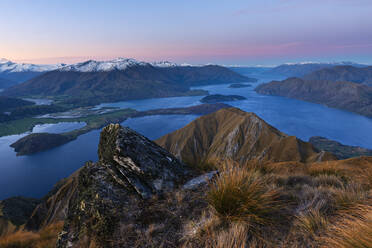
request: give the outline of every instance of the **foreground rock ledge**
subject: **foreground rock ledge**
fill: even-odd
[[[64,198],[64,192],[70,192],[64,206],[55,205],[55,209],[49,209],[49,213],[63,208],[65,224],[57,243],[57,247],[90,247],[93,243],[100,244],[99,247],[122,247],[114,245],[108,241],[113,239],[119,242],[121,238],[116,236],[124,233],[119,229],[124,227],[133,228],[138,231],[142,228],[135,226],[139,223],[145,223],[154,221],[162,223],[175,216],[188,216],[186,212],[197,210],[204,205],[197,202],[191,206],[183,203],[184,208],[179,208],[174,197],[174,191],[182,190],[185,183],[192,178],[193,174],[185,165],[168,152],[150,140],[130,129],[116,124],[111,124],[102,130],[98,149],[99,159],[97,163],[88,162],[71,180],[71,189],[62,189],[56,193],[56,198]],[[168,208],[159,209],[158,204],[164,204],[177,211],[183,211],[180,215],[172,213],[170,217]],[[178,229],[182,221],[181,217],[177,217],[174,221]],[[49,218],[45,216],[33,216],[34,220]],[[160,217],[153,216],[161,212]],[[148,212],[155,211],[154,215]],[[39,211],[40,215],[44,213]]]
[[[145,137],[126,127],[122,127],[118,124],[112,124],[102,129],[98,151],[100,163],[106,167],[116,182],[122,185],[130,184],[143,198],[149,198],[154,194],[168,191],[174,189],[175,185],[185,181],[188,171],[184,165],[170,153]]]

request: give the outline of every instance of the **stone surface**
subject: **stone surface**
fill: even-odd
[[[129,183],[143,198],[147,198],[154,194],[168,191],[174,189],[176,185],[183,181],[188,172],[185,166],[171,154],[153,142],[143,136],[128,128],[116,124],[112,124],[102,129],[98,153],[101,164],[107,167],[110,173],[119,184]]]
[[[216,171],[211,171],[213,172],[209,172],[197,177],[190,180],[186,183],[184,184],[183,189],[188,189],[186,190],[198,188],[201,185],[207,184],[210,180],[211,181],[214,176],[218,174],[218,172]]]

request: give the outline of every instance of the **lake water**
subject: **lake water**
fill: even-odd
[[[288,134],[295,135],[304,140],[312,136],[323,136],[350,145],[355,145],[372,148],[372,119],[351,113],[316,104],[280,97],[258,95],[253,89],[261,82],[269,81],[273,78],[262,78],[258,83],[250,83],[253,87],[245,88],[228,88],[229,85],[218,85],[199,87],[194,88],[207,90],[212,94],[216,93],[223,94],[235,94],[245,96],[247,100],[226,103],[246,111],[254,112],[271,125]],[[9,145],[20,137],[9,136],[0,138],[0,199],[16,195],[35,197],[40,197],[47,193],[58,180],[69,175],[83,165],[88,160],[97,161],[97,149],[99,138],[99,130],[95,130],[79,137],[74,141],[56,148],[30,156],[17,157]],[[167,133],[177,130],[199,116],[193,115],[163,115],[159,116],[150,116],[128,119],[121,124],[126,125],[152,139],[156,139]],[[177,97],[157,99],[151,99],[102,104],[96,107],[108,107],[133,108],[139,110],[146,110],[160,108],[183,107],[198,105],[202,96],[195,96],[191,97]],[[44,132],[58,132],[62,126],[49,126],[45,126],[35,128]]]
[[[24,100],[33,102],[37,105],[51,105],[53,102],[53,100],[47,99],[42,99],[28,98],[24,98]]]

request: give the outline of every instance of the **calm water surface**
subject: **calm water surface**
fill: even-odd
[[[35,103],[37,105],[51,105],[53,102],[53,100],[47,99],[42,99],[28,98],[24,98],[24,100],[30,101]]]
[[[273,80],[267,76],[256,83],[249,83],[254,87],[246,88],[228,88],[229,85],[215,85],[195,88],[208,90],[212,94],[216,93],[225,94],[236,94],[246,96],[247,100],[226,103],[246,111],[253,112],[269,123],[287,134],[295,135],[304,140],[312,136],[323,136],[350,145],[355,145],[372,148],[372,119],[348,112],[339,110],[316,104],[280,97],[258,95],[253,89],[260,83]],[[58,180],[69,175],[89,160],[97,161],[97,149],[100,130],[95,130],[79,137],[74,141],[54,149],[30,156],[17,157],[9,145],[22,136],[10,136],[0,138],[0,199],[16,195],[40,197],[47,193]],[[150,116],[128,119],[121,124],[128,126],[152,139],[158,138],[165,134],[179,129],[199,116],[193,115],[163,115],[159,116]],[[191,97],[177,97],[157,99],[151,99],[102,104],[96,107],[108,107],[133,108],[139,110],[146,110],[159,108],[186,107],[200,104],[201,95]],[[64,123],[62,126],[45,126],[35,127],[34,131],[43,132],[66,132],[61,130],[66,127]],[[80,128],[76,126],[72,128]]]

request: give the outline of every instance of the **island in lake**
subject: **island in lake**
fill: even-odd
[[[200,102],[205,103],[215,103],[220,102],[231,101],[246,100],[246,97],[238,95],[230,95],[212,94],[214,95],[210,95],[203,97],[200,101]]]
[[[250,84],[239,83],[235,83],[233,84],[232,84],[228,87],[231,88],[245,88],[253,86]]]

